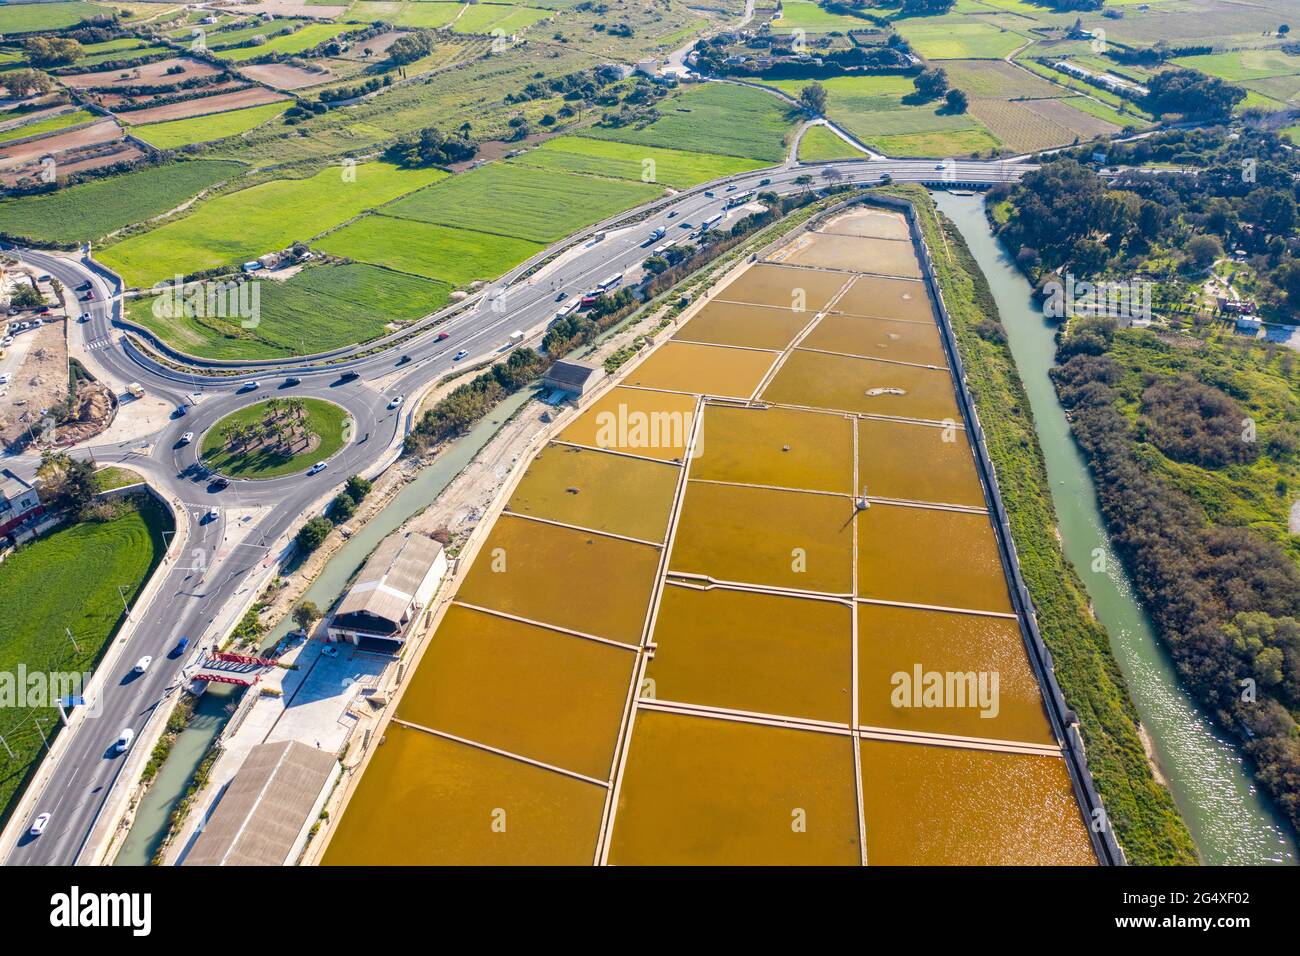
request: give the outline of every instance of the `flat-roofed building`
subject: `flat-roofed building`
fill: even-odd
[[[422,534],[413,533],[406,535],[390,535],[376,548],[359,573],[356,580],[331,617],[327,630],[331,640],[346,641],[375,650],[394,652],[404,643],[414,622],[432,598],[440,581],[447,571],[447,559],[441,544]]]
[[[14,529],[40,516],[43,512],[38,492],[32,485],[7,468],[0,472],[0,536],[6,535]]]
[[[297,861],[341,769],[334,755],[292,740],[254,746],[226,789],[194,843],[181,862],[189,866],[289,866]]]

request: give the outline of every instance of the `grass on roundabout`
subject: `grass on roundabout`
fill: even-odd
[[[353,422],[345,409],[331,402],[319,399],[302,398],[304,417],[292,438],[286,437],[284,441],[267,440],[232,446],[227,441],[225,433],[228,426],[255,426],[272,423],[277,417],[276,402],[280,405],[279,419],[287,425],[292,417],[286,409],[288,398],[274,398],[258,402],[223,417],[201,437],[200,460],[215,472],[230,478],[269,479],[302,472],[318,461],[327,460],[348,442]]]

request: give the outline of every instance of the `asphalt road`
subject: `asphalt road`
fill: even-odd
[[[84,335],[93,371],[106,371],[123,382],[138,382],[150,393],[179,407],[190,393],[201,393],[200,403],[140,442],[79,448],[100,463],[127,464],[187,504],[182,519],[195,531],[188,553],[167,576],[153,601],[132,611],[141,619],[103,688],[99,717],[80,724],[28,815],[52,812],[48,830],[36,840],[23,836],[11,848],[0,848],[8,865],[71,864],[77,860],[114,785],[123,760],[109,751],[123,728],[140,729],[167,689],[179,681],[184,660],[167,655],[182,635],[190,638],[192,647],[221,638],[210,627],[225,603],[248,596],[251,574],[268,556],[267,545],[302,522],[311,506],[347,478],[392,456],[408,425],[408,406],[387,410],[391,395],[410,395],[455,368],[454,354],[467,349],[470,364],[502,350],[512,332],[540,326],[554,315],[561,291],[570,300],[616,272],[634,280],[655,242],[646,242],[652,230],[662,225],[668,238],[685,236],[703,220],[720,212],[729,197],[748,190],[798,191],[797,177],[812,174],[814,188],[824,185],[823,166],[805,167],[788,164],[688,190],[635,226],[575,248],[527,280],[498,282],[478,304],[397,347],[318,368],[289,361],[276,368],[227,377],[185,375],[155,363],[133,349],[112,323],[120,308],[108,283],[85,263],[32,250],[17,250],[23,259],[75,290],[89,279],[95,286],[95,300],[83,304],[91,319],[70,325],[70,335]],[[325,398],[343,406],[355,421],[354,440],[337,453],[322,474],[261,481],[234,481],[224,492],[193,476],[197,444],[178,445],[182,432],[201,433],[226,413],[273,395]],[[941,184],[989,184],[1016,178],[1030,167],[999,162],[878,160],[828,164],[848,182],[875,183],[886,173],[895,181]],[[264,506],[263,516],[242,531],[242,544],[231,546],[226,510]],[[145,675],[129,676],[135,661],[148,654],[155,660]],[[7,459],[3,463],[21,473],[34,470],[35,459]],[[223,510],[217,522],[200,520],[214,504]],[[343,369],[359,373],[353,382],[339,380]],[[239,391],[253,378],[260,383],[256,391]],[[375,383],[397,376],[381,394]],[[302,379],[298,386],[283,385],[289,374]],[[131,415],[129,402],[118,414]]]

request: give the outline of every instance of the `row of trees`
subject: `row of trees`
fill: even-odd
[[[253,448],[268,446],[275,450],[290,454],[298,447],[305,448],[314,436],[307,426],[308,417],[306,403],[300,398],[273,398],[266,401],[267,414],[260,420],[251,422],[233,421],[224,426],[221,433],[228,449],[233,453],[243,453]]]
[[[372,482],[354,474],[347,481],[343,491],[332,499],[325,515],[318,515],[308,520],[299,530],[295,538],[296,543],[301,553],[310,554],[319,548],[336,525],[352,517],[360,503],[372,491]],[[310,605],[312,621],[320,616],[314,605]],[[311,624],[298,620],[299,626],[306,628]],[[299,613],[295,610],[295,621]]]

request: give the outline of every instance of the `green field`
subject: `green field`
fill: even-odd
[[[49,133],[94,120],[97,116],[85,110],[74,110],[74,111],[53,116],[41,120],[0,132],[0,143]]]
[[[496,162],[449,179],[428,190],[424,190],[386,207],[385,215],[541,242],[554,242],[593,223],[663,195],[663,190],[655,185],[629,182]]]
[[[449,285],[358,263],[310,267],[285,281],[266,280],[259,282],[259,315],[256,327],[246,328],[238,317],[184,315],[175,317],[154,314],[154,297],[142,297],[127,301],[127,318],[151,330],[171,346],[190,355],[217,360],[267,359],[322,352],[376,338],[388,331],[390,324],[414,321],[446,305],[450,291]]]
[[[65,244],[100,238],[107,233],[166,212],[213,184],[236,175],[244,168],[236,162],[196,160],[166,164],[66,188],[54,192],[0,201],[0,232],[32,241]]]
[[[811,33],[822,33],[834,31],[869,30],[878,27],[873,21],[853,15],[830,12],[811,0],[783,0],[780,17],[772,21],[771,29],[774,35],[798,29]]]
[[[88,2],[55,2],[49,3],[0,4],[0,34],[21,33],[61,29],[104,12],[104,8]]]
[[[1027,43],[1028,37],[977,19],[954,16],[932,18],[912,18],[896,21],[895,26],[917,54],[927,60],[960,59],[1001,59]],[[1031,25],[1026,21],[1024,30]]]
[[[347,168],[332,166],[304,179],[276,180],[222,195],[198,205],[190,214],[151,231],[121,241],[100,251],[100,260],[123,276],[128,286],[146,287],[171,276],[236,265],[261,254],[287,247],[295,241],[305,241],[373,207],[445,177],[447,173],[432,169],[406,170],[380,161],[354,166],[350,182]]]
[[[760,168],[766,164],[752,159],[628,144],[579,136],[562,136],[548,141],[508,163],[561,171],[659,183],[678,189]]]
[[[259,23],[227,30],[215,30],[210,26],[193,23],[174,31],[169,32],[167,36],[184,41],[190,38],[194,29],[199,28],[205,31],[205,43],[210,49],[217,50],[233,46],[259,35],[265,36],[269,33],[291,26],[306,23],[305,19],[292,19],[277,20],[270,24]]]
[[[344,408],[331,402],[312,398],[303,398],[307,415],[305,426],[306,432],[317,437],[315,446],[298,451],[292,449],[278,450],[268,446],[234,450],[227,447],[222,431],[230,424],[257,424],[272,415],[268,400],[255,403],[220,419],[201,438],[200,455],[203,462],[219,474],[234,478],[268,479],[305,471],[318,461],[325,461],[348,443],[353,422]]]
[[[330,254],[383,265],[396,270],[443,281],[454,286],[463,286],[476,279],[494,279],[544,249],[544,243],[380,215],[369,215],[316,242],[314,246]]]
[[[466,6],[464,11],[452,26],[453,32],[487,34],[497,30],[507,35],[523,30],[541,20],[554,15],[551,11],[533,9],[517,5],[484,3],[477,3]],[[413,4],[418,7],[424,4]]]
[[[0,636],[0,671],[11,675],[23,664],[30,674],[51,672],[80,674],[92,671],[123,617],[122,594],[132,603],[165,551],[163,532],[171,530],[171,520],[162,507],[149,499],[143,506],[125,505],[119,516],[103,522],[87,521],[64,526],[20,548],[0,565],[0,612],[7,624]],[[43,734],[48,734],[59,724],[55,707],[29,708],[0,708],[0,731],[16,759],[0,749],[0,822],[7,816],[13,801],[42,749]],[[78,649],[68,640],[65,628],[70,630]]]
[[[903,97],[915,91],[911,79],[904,76],[854,76],[832,78],[820,81],[828,95],[827,116],[864,143],[891,156],[954,156],[997,147],[1000,143],[977,118],[969,113],[951,114],[940,112],[941,102],[913,105],[904,104]],[[808,80],[778,80],[769,84],[795,97]]]
[[[732,84],[710,83],[682,90],[659,104],[660,118],[643,128],[593,126],[584,131],[584,135],[628,143],[744,157],[775,163],[784,160],[786,153],[786,136],[794,129],[795,121],[790,105],[761,90]]]
[[[800,140],[798,158],[802,162],[819,162],[823,161],[865,158],[865,154],[824,125],[816,125],[810,127]]]
[[[132,129],[133,135],[160,149],[172,149],[195,143],[214,141],[245,132],[273,119],[293,105],[293,100],[287,100],[215,114],[211,114],[138,126]]]
[[[142,483],[144,479],[138,472],[119,466],[107,466],[95,472],[93,477],[96,489],[101,492],[112,490],[130,485]]]
[[[263,44],[246,47],[237,47],[215,51],[221,59],[233,62],[243,62],[271,53],[278,53],[286,55],[301,53],[341,34],[361,29],[360,25],[313,23],[289,34],[270,38]]]

